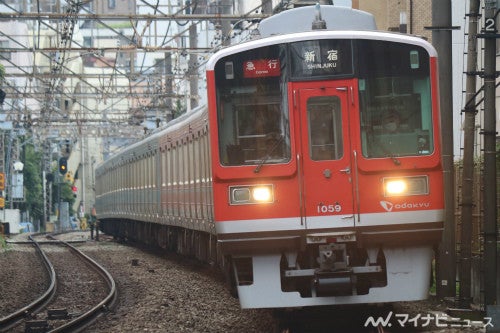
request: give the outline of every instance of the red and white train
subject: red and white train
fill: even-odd
[[[429,43],[419,37],[376,31],[372,15],[343,7],[323,6],[293,9],[263,20],[260,25],[261,38],[222,49],[213,55],[207,64],[208,104],[183,115],[148,137],[113,156],[96,169],[96,206],[101,229],[107,233],[161,246],[222,264],[244,308],[295,307],[340,304],[374,303],[425,299],[428,294],[433,248],[441,240],[444,212],[436,51]]]

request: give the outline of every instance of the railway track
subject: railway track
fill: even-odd
[[[84,249],[85,253],[98,261],[112,273],[120,290],[120,294],[112,311],[84,330],[91,332],[114,333],[147,331],[158,332],[263,332],[286,333],[355,332],[364,333],[385,332],[389,333],[434,331],[438,332],[458,332],[425,322],[425,316],[439,317],[432,311],[443,310],[442,305],[436,301],[388,306],[379,305],[344,305],[287,309],[251,309],[241,310],[237,302],[227,293],[220,273],[196,261],[162,251],[117,242],[105,234],[100,242],[86,242],[78,249]],[[31,240],[28,245],[14,245],[0,253],[0,320],[12,310],[31,302],[35,295],[41,295],[48,287],[42,265],[38,260]],[[63,319],[49,320],[41,315],[48,310],[66,309],[70,320],[87,309],[74,309],[74,304],[96,304],[104,294],[95,292],[94,300],[88,301],[73,300],[66,305],[53,301],[42,310],[22,313],[29,320],[46,320],[54,329],[63,323]],[[51,262],[57,275],[62,275],[58,268],[57,257],[62,257],[64,250],[57,241],[44,239],[37,241]],[[93,289],[99,281],[82,277],[86,274],[69,265],[72,275],[64,275],[63,279],[73,281],[73,288],[79,291]],[[71,239],[71,243],[88,239],[88,232],[63,235],[60,239]],[[21,332],[25,327],[25,322],[20,322],[8,332]],[[21,288],[22,283],[32,287],[33,292],[27,292]],[[80,261],[71,256],[61,263],[66,266],[67,261]],[[16,267],[19,262],[26,262],[30,268]],[[401,323],[403,314],[409,314],[408,322]],[[78,280],[86,280],[84,284],[74,285]],[[54,311],[52,313],[65,315],[65,311]],[[72,295],[71,288],[64,296]],[[24,278],[17,278],[22,270]],[[446,324],[444,317],[440,324]],[[62,289],[58,281],[58,290]],[[416,322],[420,327],[413,327]],[[15,292],[19,297],[13,296]]]
[[[34,246],[48,273],[49,282],[47,290],[40,296],[27,305],[14,311],[0,319],[0,332],[76,332],[80,331],[92,323],[102,314],[112,307],[116,298],[116,287],[113,278],[104,268],[91,258],[68,243],[48,236],[41,241],[40,236],[34,237],[30,236],[28,242]]]

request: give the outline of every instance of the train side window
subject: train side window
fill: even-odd
[[[309,141],[309,153],[312,160],[320,161],[323,160],[336,160],[342,158],[343,154],[342,128],[341,115],[341,106],[339,98],[334,96],[311,97],[307,102],[307,110]]]
[[[168,165],[167,158],[167,151],[166,149],[162,151],[161,152],[161,161],[160,165],[161,173],[161,187],[163,188],[166,186],[167,182],[167,170]]]

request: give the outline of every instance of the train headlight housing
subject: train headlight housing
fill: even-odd
[[[414,176],[410,177],[388,177],[383,179],[384,197],[400,196],[425,195],[429,194],[428,177],[426,176]]]
[[[274,191],[272,185],[243,185],[241,186],[229,186],[229,197],[231,205],[258,204],[263,203],[272,203],[274,200]]]

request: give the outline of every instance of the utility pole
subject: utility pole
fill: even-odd
[[[453,118],[452,95],[452,67],[451,44],[451,31],[453,28],[451,25],[451,0],[432,0],[432,41],[438,53],[440,85],[440,101],[442,153],[444,183],[445,209],[445,216],[443,237],[438,251],[436,275],[436,282],[437,294],[438,298],[451,297],[455,298],[456,273],[455,232],[454,199],[454,176],[453,153]]]
[[[460,252],[460,265],[459,276],[460,280],[459,305],[462,309],[469,309],[471,304],[471,279],[472,257],[471,240],[472,242],[472,221],[474,201],[473,195],[474,179],[474,152],[476,113],[476,92],[477,88],[476,84],[477,66],[477,36],[480,4],[480,0],[470,0],[468,18],[469,18],[468,33],[467,58],[466,87],[466,99],[465,106],[463,110],[464,116],[463,126],[464,130],[463,158],[461,196],[461,229]]]
[[[50,223],[50,217],[52,210],[52,187],[54,180],[54,175],[51,170],[52,152],[52,146],[50,141],[46,140],[42,146],[43,150],[42,163],[42,171],[44,176],[42,180],[44,192],[43,196],[44,200],[44,218],[41,226],[40,227],[40,231],[47,231],[47,223]]]
[[[198,53],[190,53],[188,61],[188,72],[190,88],[190,93],[189,104],[187,107],[188,111],[198,106],[198,82],[199,78],[198,73]],[[197,24],[196,22],[190,22],[189,31],[189,49],[195,49],[198,47]],[[191,5],[192,5],[190,0],[186,0],[185,5],[185,14],[187,15],[196,14],[192,10]],[[196,6],[193,7],[196,8]]]
[[[263,0],[261,1],[262,5],[262,14],[272,14],[272,1],[270,0]]]
[[[198,72],[198,53],[190,53],[188,63],[188,68],[190,87],[190,110],[198,106],[198,83],[199,79]],[[197,29],[196,22],[189,26],[189,47],[196,49],[198,44]]]
[[[81,169],[81,175],[78,176],[81,178],[81,205],[83,208],[83,213],[84,217],[87,211],[86,207],[87,203],[86,196],[86,185],[87,187],[86,178],[86,171],[85,171],[88,166],[86,155],[85,144],[84,140],[88,143],[89,138],[84,136],[81,131],[79,131],[80,137],[80,151],[81,157],[80,155],[81,162],[80,162],[82,166]],[[91,209],[90,207],[89,212]]]
[[[229,46],[231,43],[231,38],[230,34],[232,29],[231,24],[229,20],[220,20],[219,22],[221,29],[222,46]],[[221,0],[218,5],[219,6],[218,11],[218,13],[224,15],[224,14],[228,14],[231,12],[232,4],[231,0]]]
[[[5,169],[5,149],[4,151],[5,136],[4,131],[0,131],[0,177],[1,177],[3,181],[1,185],[0,186],[0,208],[3,212],[3,214],[0,218],[1,222],[5,222],[5,195],[4,191],[7,185],[7,181]],[[3,230],[3,228],[0,224],[0,230]]]
[[[493,317],[495,327],[490,331],[500,332],[500,308],[497,304],[497,216],[496,206],[497,204],[496,191],[496,131],[495,86],[497,74],[496,71],[496,41],[499,36],[496,28],[497,4],[497,0],[485,0],[485,20],[484,35],[485,41],[484,64],[484,124],[482,132],[484,143],[484,225],[484,275],[485,303],[488,315]]]
[[[168,95],[173,93],[173,83],[172,60],[172,56],[171,52],[166,52],[164,56],[164,69],[163,73],[165,77],[165,91]],[[166,111],[164,115],[166,122],[172,121],[174,113],[173,108],[172,97],[166,97],[164,102],[165,104]]]

